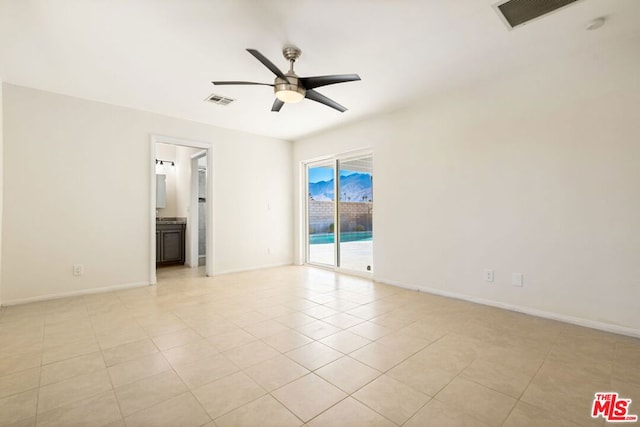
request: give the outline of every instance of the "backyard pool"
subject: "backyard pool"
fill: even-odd
[[[340,233],[340,242],[363,241],[372,241],[372,231],[362,231],[360,232],[344,232]],[[320,233],[318,234],[313,234],[309,235],[309,244],[319,244],[334,243],[334,233]]]

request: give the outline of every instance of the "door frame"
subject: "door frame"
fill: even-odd
[[[340,172],[339,168],[341,162],[350,160],[356,158],[368,156],[374,159],[373,148],[364,148],[351,151],[319,157],[302,161],[300,165],[302,177],[302,201],[301,205],[303,217],[301,223],[302,226],[300,232],[301,237],[300,242],[303,246],[303,251],[301,252],[303,256],[302,263],[308,265],[312,266],[369,278],[373,277],[373,272],[349,270],[338,266],[340,248],[339,215],[340,206],[338,189],[339,189]],[[333,161],[334,175],[334,193],[335,197],[334,220],[334,265],[331,265],[309,262],[309,217],[308,213],[309,205],[308,188],[309,190],[308,169],[309,165],[325,162]],[[376,262],[372,259],[372,266]]]
[[[189,221],[192,227],[188,227],[189,243],[187,250],[189,254],[189,266],[196,269],[199,265],[199,179],[198,160],[203,157],[207,156],[207,150],[203,150],[195,154],[191,155],[190,166],[191,164],[191,179]],[[205,227],[205,240],[206,238],[206,225]],[[197,209],[191,208],[195,206]]]
[[[156,267],[156,164],[155,162],[157,154],[156,145],[158,143],[195,148],[199,148],[206,152],[207,160],[207,177],[206,181],[207,191],[207,213],[206,236],[206,259],[205,272],[206,276],[213,276],[214,252],[213,246],[214,226],[214,154],[214,147],[212,143],[192,140],[187,139],[155,134],[150,134],[150,141],[149,173],[150,189],[149,230],[150,235],[149,244],[150,255],[149,274],[149,284],[157,284]]]
[[[334,256],[333,265],[324,264],[316,262],[311,262],[310,257],[309,228],[309,168],[316,164],[318,168],[325,164],[333,169],[334,193],[334,198],[337,198],[339,185],[337,176],[339,174],[336,168],[336,159],[333,155],[328,157],[303,162],[304,186],[303,190],[304,202],[304,228],[303,232],[304,250],[304,263],[311,266],[332,269],[337,269],[339,258],[339,234],[336,230],[339,226],[338,200],[334,200],[333,216],[334,232]]]

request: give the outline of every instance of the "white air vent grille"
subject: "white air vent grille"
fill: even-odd
[[[493,6],[504,19],[510,28],[514,28],[518,26],[523,25],[530,21],[582,0],[507,0],[509,1],[499,3]]]
[[[215,94],[213,94],[206,98],[206,101],[219,105],[225,106],[235,101],[235,99],[230,98]]]

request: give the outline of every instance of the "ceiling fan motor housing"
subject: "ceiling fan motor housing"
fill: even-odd
[[[299,78],[293,73],[286,73],[288,82],[278,77],[275,78],[274,87],[274,92],[277,98],[285,102],[291,103],[294,102],[298,102],[304,99],[306,92],[305,88],[299,84]]]

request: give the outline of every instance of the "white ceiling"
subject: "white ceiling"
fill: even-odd
[[[594,46],[640,36],[640,0],[584,0],[513,31],[508,31],[492,7],[492,0],[0,0],[0,78],[5,82],[169,115],[227,128],[292,140],[355,120],[402,107],[414,101],[442,95],[448,91],[513,74],[534,63],[539,65],[586,51]],[[303,49],[295,68],[299,76],[358,73],[363,81],[328,86],[317,90],[349,108],[344,114],[309,100],[285,106],[279,114],[269,111],[274,98],[272,88],[264,86],[212,86],[211,80],[245,80],[272,83],[273,75],[244,49],[255,47],[285,71],[288,64],[281,54],[282,45],[290,43]],[[202,101],[213,92],[238,100],[225,108]],[[607,25],[596,31],[584,31],[586,23],[599,16],[607,17]]]

